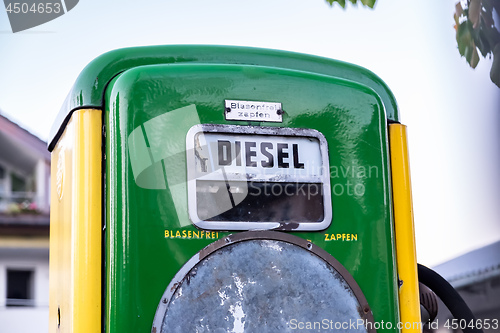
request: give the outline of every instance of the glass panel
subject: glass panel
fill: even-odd
[[[245,222],[252,221],[256,222],[279,221],[286,223],[293,222],[321,222],[324,218],[322,184],[316,183],[270,182],[248,182],[197,180],[196,194],[198,207],[197,208],[200,219],[208,221],[226,221]]]
[[[11,173],[11,184],[12,192],[25,192],[26,190],[26,183],[25,179],[13,173]]]

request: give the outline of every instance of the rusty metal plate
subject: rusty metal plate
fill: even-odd
[[[189,261],[181,270],[167,288],[156,314],[152,332],[294,332],[302,325],[315,325],[315,332],[330,331],[343,323],[353,323],[343,332],[370,332],[363,323],[373,320],[367,303],[359,288],[347,271],[332,257],[324,259],[325,253],[307,241],[291,235],[267,231],[236,234],[212,244]]]

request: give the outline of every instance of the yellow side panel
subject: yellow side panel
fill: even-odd
[[[75,111],[51,155],[50,269],[49,332],[80,333],[92,333],[101,331],[101,232],[102,228],[101,205],[101,169],[102,117],[101,110],[90,109]]]
[[[399,289],[399,299],[401,320],[403,325],[402,333],[421,332],[421,326],[416,325],[421,321],[416,255],[414,230],[410,175],[407,144],[406,126],[399,124],[389,124],[391,164],[392,172],[395,230],[396,252],[399,279],[403,282]]]

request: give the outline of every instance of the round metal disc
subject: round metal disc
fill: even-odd
[[[351,323],[343,332],[368,332],[363,323],[366,319],[372,321],[371,312],[359,288],[350,275],[346,280],[347,271],[332,257],[327,261],[322,258],[326,253],[318,253],[320,249],[300,238],[286,234],[268,231],[241,233],[215,243],[188,262],[169,285],[156,314],[153,332],[167,333],[173,332],[295,332],[301,328],[316,332],[330,332],[343,323]]]

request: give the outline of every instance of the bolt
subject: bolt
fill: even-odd
[[[281,115],[285,112],[283,110],[279,109],[276,111],[277,115]]]
[[[310,251],[312,248],[312,243],[308,243],[307,246],[307,247]]]

